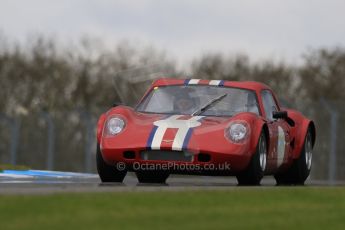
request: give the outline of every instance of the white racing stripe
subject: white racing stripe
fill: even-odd
[[[172,150],[179,151],[181,151],[183,147],[183,144],[189,130],[189,128],[187,127],[183,127],[179,128],[174,139],[172,147]]]
[[[201,79],[191,79],[188,83],[189,85],[198,84],[200,80]]]
[[[213,85],[218,86],[221,82],[221,80],[211,80],[209,83],[209,85]]]
[[[154,125],[158,127],[156,131],[152,141],[151,148],[153,150],[160,150],[161,144],[165,133],[168,127],[169,128],[173,128],[175,127],[173,123],[173,121],[179,119],[177,118],[184,116],[182,115],[174,115],[167,118],[168,119],[161,120],[154,122]]]
[[[176,135],[172,146],[172,150],[180,151],[183,149],[183,145],[185,140],[187,137],[188,132],[190,128],[193,128],[201,125],[202,124],[198,121],[204,116],[194,116],[190,118],[190,119],[182,121],[182,124],[179,125],[177,134]]]
[[[277,167],[280,167],[282,164],[284,160],[285,154],[285,148],[286,144],[285,139],[285,135],[284,131],[282,127],[278,126],[278,135],[277,152]]]
[[[154,124],[157,128],[157,129],[154,135],[151,146],[151,149],[156,150],[160,150],[163,138],[165,133],[168,128],[173,128],[178,129],[172,145],[172,150],[174,150],[179,151],[183,149],[183,145],[187,137],[188,132],[190,129],[201,125],[202,124],[198,121],[204,116],[194,116],[187,120],[179,120],[180,116],[181,117],[185,115],[174,115],[167,118],[167,119],[155,121]]]

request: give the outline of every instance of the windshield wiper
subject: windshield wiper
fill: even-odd
[[[190,115],[194,116],[199,115],[205,111],[210,107],[221,100],[229,94],[224,94],[220,96],[213,99],[204,105],[200,108],[195,111]]]

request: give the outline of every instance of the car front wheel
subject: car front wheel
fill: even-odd
[[[123,182],[124,178],[126,175],[127,171],[125,170],[119,170],[114,166],[107,164],[104,160],[101,153],[99,144],[97,144],[96,160],[97,164],[97,170],[100,178],[102,182]]]
[[[256,149],[256,151],[252,157],[250,163],[245,171],[236,176],[238,181],[239,186],[240,185],[260,185],[261,179],[263,178],[266,167],[267,159],[267,142],[266,137],[264,132],[262,130]]]

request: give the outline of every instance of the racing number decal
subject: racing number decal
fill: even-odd
[[[285,135],[284,131],[282,127],[278,126],[278,135],[277,152],[277,167],[280,167],[282,164],[284,160],[285,152],[286,141],[285,140]]]
[[[193,128],[197,127],[201,125],[200,120],[205,116],[194,116],[187,120],[179,119],[185,115],[174,115],[167,118],[167,119],[155,121],[153,130],[152,130],[147,143],[147,148],[154,150],[160,150],[163,139],[165,133],[168,128],[173,129],[177,129],[177,131],[172,144],[172,150],[180,151],[187,148],[189,140],[191,136]]]

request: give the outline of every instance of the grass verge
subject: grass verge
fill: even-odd
[[[245,188],[237,187],[224,191],[193,191],[171,192],[145,192],[60,194],[37,196],[39,195],[6,195],[0,196],[0,223],[1,229],[51,229],[136,229],[217,229],[297,229],[345,229],[345,188],[341,187],[328,188],[324,187],[319,188],[301,187]]]

